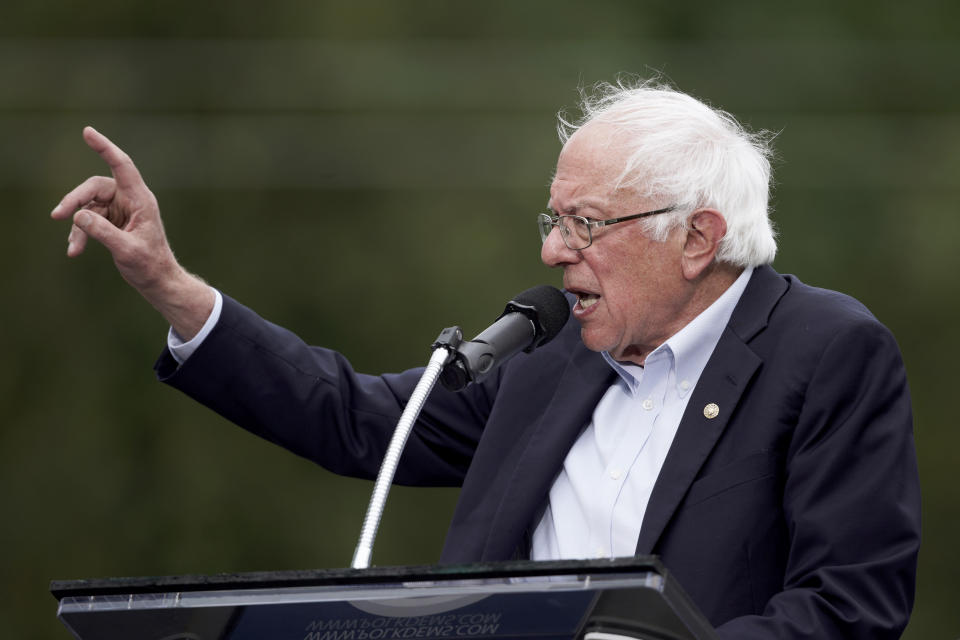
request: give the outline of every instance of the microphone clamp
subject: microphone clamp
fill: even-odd
[[[473,379],[470,375],[469,352],[474,350],[469,348],[473,343],[464,341],[462,331],[459,325],[443,329],[438,337],[430,347],[434,350],[441,348],[446,349],[449,354],[439,378],[442,385],[450,391],[459,391],[466,387]],[[467,347],[468,355],[462,351],[463,347]]]

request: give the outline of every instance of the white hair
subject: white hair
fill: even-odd
[[[616,188],[631,188],[640,195],[661,202],[662,206],[678,205],[674,212],[645,219],[647,233],[655,240],[663,242],[671,230],[684,225],[690,212],[700,208],[715,208],[725,217],[728,231],[719,244],[716,261],[744,267],[758,266],[772,262],[776,252],[775,234],[769,218],[768,205],[771,173],[770,164],[772,133],[749,133],[730,114],[710,107],[695,98],[655,81],[647,81],[631,86],[603,83],[581,96],[582,118],[575,123],[569,122],[562,113],[558,116],[558,132],[564,145],[575,132],[593,121],[613,126],[613,143],[626,151],[626,163],[616,182]]]

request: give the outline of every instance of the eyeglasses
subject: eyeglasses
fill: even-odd
[[[572,250],[582,250],[592,245],[592,227],[598,228],[622,222],[673,211],[677,209],[677,205],[672,205],[661,209],[605,220],[594,220],[586,217],[575,215],[556,215],[552,216],[548,213],[538,213],[538,225],[542,242],[545,242],[554,227],[558,227],[565,245]]]

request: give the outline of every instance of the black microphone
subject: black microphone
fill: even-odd
[[[528,353],[552,340],[560,331],[569,318],[569,306],[564,294],[557,289],[547,285],[541,285],[524,291],[508,302],[501,316],[490,326],[470,341],[459,342],[452,360],[446,364],[440,378],[444,387],[452,391],[459,391],[472,382],[479,382],[490,372],[521,351]],[[459,334],[459,327],[451,328]]]

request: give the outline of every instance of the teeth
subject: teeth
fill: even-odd
[[[584,294],[579,296],[579,303],[582,309],[586,309],[591,307],[598,302],[599,296],[592,294]]]

